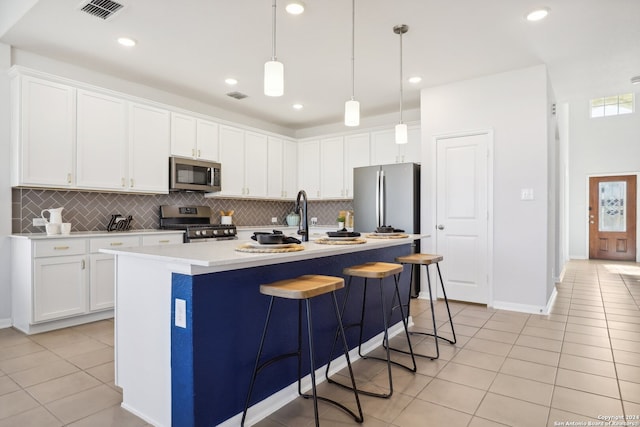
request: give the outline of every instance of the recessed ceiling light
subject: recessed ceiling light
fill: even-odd
[[[128,47],[132,47],[136,45],[137,43],[134,39],[126,37],[121,37],[117,39],[118,43],[124,46]]]
[[[302,1],[292,0],[293,1],[289,1],[285,7],[285,10],[290,14],[294,15],[298,15],[303,13],[305,9],[305,5]]]
[[[635,85],[636,84],[640,84],[640,76],[635,76],[631,78],[631,83]]]
[[[233,78],[226,78],[225,81],[226,84],[229,85],[236,85],[238,83],[237,79]]]
[[[294,104],[293,103],[292,108],[296,110],[300,110],[303,109],[303,105],[298,103],[299,104]]]
[[[408,79],[408,80],[410,83],[415,84],[420,83],[422,80],[423,79],[419,76],[413,76]]]
[[[533,22],[541,20],[545,18],[549,13],[550,9],[545,7],[541,8],[539,8],[530,12],[526,15],[526,19]]]

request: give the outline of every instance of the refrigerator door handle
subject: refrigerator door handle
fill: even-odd
[[[375,201],[376,227],[380,226],[380,170],[376,171],[376,182]]]
[[[386,225],[385,220],[385,202],[384,198],[385,188],[385,181],[384,170],[380,172],[380,219],[379,226],[384,226]]]

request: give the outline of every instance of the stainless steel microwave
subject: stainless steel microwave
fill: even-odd
[[[190,191],[213,192],[221,191],[221,164],[215,162],[189,159],[177,157],[169,157],[169,174],[170,180],[169,187],[170,191]]]

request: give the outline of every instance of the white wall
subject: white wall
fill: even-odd
[[[432,135],[483,129],[494,129],[493,172],[493,283],[493,303],[497,306],[526,306],[543,309],[548,302],[551,277],[547,257],[548,245],[548,114],[550,106],[548,100],[548,79],[545,65],[533,67],[423,90],[421,96],[421,113],[423,170],[435,170],[435,159],[429,158],[429,153],[434,152]],[[426,172],[423,176],[422,221],[425,231],[435,227],[433,210],[436,202],[432,175]],[[520,201],[521,188],[533,188],[535,197],[534,201]],[[437,250],[432,240],[430,250]]]
[[[593,175],[640,174],[640,117],[637,111],[640,92],[636,92],[636,112],[626,115],[590,119],[589,114],[589,99],[574,100],[570,103],[569,124],[571,131],[569,141],[570,175],[569,189],[570,193],[569,216],[570,231],[569,250],[570,257],[576,259],[588,259],[588,176]],[[640,206],[637,210],[640,219]],[[640,196],[637,201],[640,205]],[[640,253],[636,252],[640,258]]]
[[[0,43],[0,328],[11,326],[11,310],[10,261],[10,240],[7,236],[11,235],[11,211],[12,205],[10,181],[10,108],[10,83],[6,72],[11,64],[11,51],[8,45]]]

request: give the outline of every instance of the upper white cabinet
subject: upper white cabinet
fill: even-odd
[[[214,122],[179,113],[172,112],[171,115],[171,155],[213,161],[219,160],[219,145],[218,124]]]
[[[344,143],[344,196],[349,198],[353,197],[353,169],[357,167],[368,166],[370,165],[370,137],[369,133],[362,133],[364,134],[351,135],[345,136]]]
[[[267,136],[253,132],[249,132],[230,126],[220,125],[220,162],[222,166],[222,190],[218,195],[229,196],[255,197],[262,198],[267,197],[267,159],[268,153]]]
[[[12,133],[13,155],[12,186],[25,186],[34,185],[48,187],[64,188],[73,186],[75,179],[74,159],[75,151],[75,125],[76,121],[75,102],[76,91],[74,87],[29,76],[14,75],[12,81],[13,114]]]
[[[127,109],[126,102],[118,98],[84,90],[78,90],[77,97],[77,147],[76,170],[76,184],[77,188],[98,189],[112,189],[124,186],[127,175],[127,135],[126,131]]]
[[[286,199],[291,199],[297,196],[297,147],[295,142],[284,140],[279,138],[269,137],[267,144],[268,149],[267,156],[267,195],[269,198]]]
[[[245,178],[245,195],[251,197],[267,197],[267,168],[268,140],[266,135],[250,132],[245,132],[245,162],[244,166]]]
[[[321,197],[320,190],[320,140],[312,140],[299,143],[298,148],[299,169],[298,180],[300,189],[305,190],[309,199],[318,199]]]
[[[341,198],[345,197],[344,176],[344,142],[343,137],[332,137],[334,138],[322,139],[320,142],[320,198]]]
[[[395,143],[395,133],[394,129],[374,132],[371,135],[371,165],[382,164],[413,162],[421,162],[421,140],[420,127],[416,125],[408,126],[408,143],[399,145]]]
[[[170,137],[170,113],[166,110],[142,104],[129,103],[129,157],[128,178],[126,185],[128,191],[137,192],[168,193],[168,164]]]

